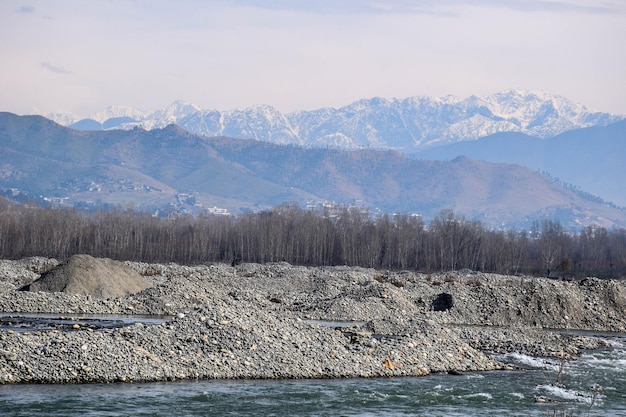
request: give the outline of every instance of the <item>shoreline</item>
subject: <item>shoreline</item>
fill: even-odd
[[[494,359],[488,352],[510,353],[575,359],[582,349],[609,347],[599,338],[555,332],[579,330],[624,332],[626,327],[626,282],[591,279],[572,283],[540,278],[503,276],[465,271],[436,274],[343,267],[299,267],[285,263],[228,265],[222,264],[192,266],[123,262],[129,268],[139,273],[152,287],[124,297],[104,298],[81,294],[17,291],[60,262],[44,258],[29,258],[0,262],[0,311],[4,313],[167,315],[173,318],[161,324],[134,324],[118,328],[97,330],[82,328],[22,332],[0,331],[0,384],[25,383],[83,383],[148,382],[205,379],[316,379],[364,377],[419,376],[435,373],[460,373],[512,368]],[[348,324],[333,327],[307,322],[316,320],[359,322],[359,327]]]

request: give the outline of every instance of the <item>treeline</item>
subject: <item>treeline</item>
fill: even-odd
[[[161,218],[130,211],[106,211],[87,213],[72,209],[54,209],[22,206],[0,201],[0,259],[16,259],[29,256],[43,256],[64,259],[79,253],[122,260],[192,264],[215,262],[271,262],[282,261],[306,266],[344,265],[401,270],[417,270],[427,272],[466,269],[487,272],[566,277],[590,275],[607,278],[626,278],[626,229],[609,230],[599,227],[588,227],[576,233],[567,232],[559,223],[547,219],[526,232],[488,230],[479,221],[469,221],[447,210],[427,224],[419,217],[407,215],[373,217],[350,208],[336,213],[311,211],[288,205],[280,206],[269,211],[233,217],[208,215]]]

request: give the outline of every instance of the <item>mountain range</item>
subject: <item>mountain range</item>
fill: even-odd
[[[262,210],[288,201],[306,205],[333,207],[350,205],[388,212],[418,213],[427,218],[435,217],[443,209],[450,209],[471,219],[477,219],[493,227],[528,227],[535,220],[553,218],[572,228],[596,223],[606,227],[626,227],[626,212],[578,190],[563,185],[534,170],[517,165],[486,162],[459,156],[450,161],[418,160],[394,150],[349,150],[321,147],[308,147],[264,141],[196,135],[174,124],[149,130],[137,127],[127,130],[82,131],[65,127],[41,116],[19,116],[9,113],[0,113],[0,192],[13,199],[32,199],[56,206],[91,207],[119,206],[158,212],[202,212],[220,207],[234,214],[249,210]]]
[[[139,127],[148,130],[162,128],[173,123],[192,133],[211,137],[222,136],[263,141],[279,144],[292,144],[309,147],[331,147],[345,149],[393,149],[409,153],[444,144],[476,139],[500,132],[518,132],[540,138],[551,137],[572,129],[594,126],[602,126],[622,120],[624,116],[593,111],[564,97],[545,93],[519,90],[510,90],[483,97],[475,96],[464,98],[449,96],[439,98],[413,97],[402,99],[373,98],[360,100],[340,108],[324,108],[308,111],[299,111],[283,114],[271,105],[260,105],[241,110],[204,110],[194,105],[178,101],[166,108],[148,114],[129,107],[115,106],[79,121],[68,115],[52,115],[48,116],[60,123],[81,130],[128,129]]]

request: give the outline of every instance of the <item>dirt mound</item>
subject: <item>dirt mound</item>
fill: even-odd
[[[99,298],[111,298],[122,297],[136,293],[151,286],[140,274],[121,262],[109,259],[94,258],[88,255],[76,255],[42,275],[38,280],[20,289],[26,291],[62,292],[77,294],[88,295]]]

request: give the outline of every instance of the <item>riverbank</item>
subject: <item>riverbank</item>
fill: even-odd
[[[416,376],[442,372],[461,372],[502,369],[508,365],[496,361],[488,352],[515,352],[535,356],[576,357],[581,349],[603,347],[601,339],[543,330],[548,329],[579,329],[601,331],[624,331],[626,327],[626,283],[589,278],[581,282],[565,282],[529,277],[511,277],[469,272],[426,275],[412,272],[389,272],[347,267],[298,267],[286,263],[188,266],[126,262],[126,266],[139,273],[152,286],[132,295],[105,299],[91,295],[18,291],[58,264],[57,260],[38,258],[0,262],[0,311],[13,313],[104,314],[134,314],[171,315],[172,319],[160,325],[136,324],[116,329],[94,330],[79,326],[68,331],[0,331],[0,383],[72,383],[231,378],[320,378]],[[354,322],[337,326],[320,324],[314,320]]]

